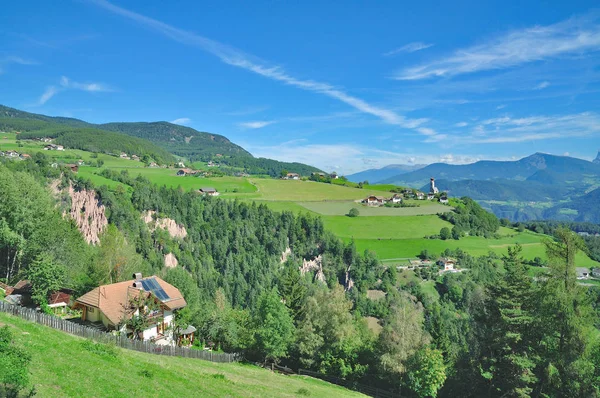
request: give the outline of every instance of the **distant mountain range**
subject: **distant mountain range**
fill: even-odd
[[[414,171],[401,173],[379,181],[383,183],[414,187],[428,191],[430,178],[435,177],[437,187],[453,196],[469,196],[500,217],[504,217],[517,221],[536,219],[554,219],[595,222],[600,224],[600,201],[597,200],[600,193],[596,192],[600,186],[600,156],[593,162],[571,157],[537,153],[516,161],[482,161],[465,165],[452,165],[441,163],[432,164]]]
[[[420,169],[427,165],[414,165],[392,164],[379,169],[370,169],[346,176],[350,182],[362,182],[367,181],[371,184],[375,184],[392,177]]]

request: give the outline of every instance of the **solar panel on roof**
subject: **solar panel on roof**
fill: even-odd
[[[154,294],[159,300],[164,301],[169,299],[168,295],[156,280],[154,277],[150,279],[146,279],[142,280],[142,286],[145,290]]]

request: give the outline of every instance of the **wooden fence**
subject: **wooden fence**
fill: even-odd
[[[123,335],[118,335],[109,333],[62,319],[55,316],[49,315],[27,308],[14,305],[0,301],[0,312],[8,313],[12,315],[74,335],[94,340],[98,342],[113,344],[122,348],[137,351],[159,355],[193,358],[221,363],[226,363],[237,362],[242,358],[237,354],[221,353],[215,353],[211,351],[197,350],[184,347],[158,345],[147,341],[132,340]]]

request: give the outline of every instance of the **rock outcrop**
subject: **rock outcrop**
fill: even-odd
[[[164,265],[168,268],[173,268],[177,267],[178,263],[178,261],[174,254],[173,253],[169,253],[165,255],[164,256]]]
[[[600,151],[598,151],[598,153],[596,157],[593,161],[593,163],[598,164],[600,164]]]
[[[280,262],[281,264],[285,263],[290,256],[291,256],[292,252],[290,247],[287,247],[285,251],[283,251],[280,258]]]
[[[308,272],[316,271],[315,276],[315,280],[320,282],[325,283],[325,277],[322,266],[322,256],[320,255],[311,260],[303,259],[303,263],[300,268],[300,272],[302,276]]]
[[[169,235],[173,238],[184,238],[187,236],[187,232],[184,226],[180,224],[177,224],[175,220],[168,218],[154,218],[156,211],[148,211],[142,214],[142,218],[146,224],[147,224],[151,231],[154,231],[157,227],[168,231]]]
[[[81,233],[88,244],[98,244],[100,240],[99,236],[104,230],[108,224],[105,211],[105,206],[100,203],[96,196],[96,192],[87,190],[75,191],[72,186],[69,186],[68,192],[71,199],[71,208],[69,214],[74,220]]]

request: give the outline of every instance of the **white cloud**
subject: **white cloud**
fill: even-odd
[[[1,75],[4,71],[5,66],[11,64],[30,65],[34,65],[38,64],[34,61],[22,58],[18,56],[6,56],[0,58],[0,73]]]
[[[550,86],[550,82],[546,81],[542,81],[544,82],[541,82],[532,89],[535,90],[541,90],[546,88]]]
[[[499,110],[503,109],[507,106],[505,104],[503,104],[496,106],[496,108],[494,109]]]
[[[40,97],[38,100],[38,104],[41,105],[45,104],[45,103],[57,94],[60,90],[60,89],[55,86],[49,86]]]
[[[520,30],[516,30],[482,44],[459,50],[449,56],[430,63],[404,69],[396,74],[395,78],[401,80],[413,80],[444,76],[451,76],[489,70],[509,68],[521,64],[549,59],[564,55],[579,54],[600,49],[600,28],[595,19],[577,18],[572,18],[552,25],[542,26],[536,26]]]
[[[390,51],[383,54],[385,56],[389,56],[394,55],[400,53],[410,53],[422,50],[429,48],[433,46],[433,44],[426,43],[420,42],[413,42],[407,44],[403,46]]]
[[[468,123],[466,122],[461,122],[457,123],[453,126],[458,127],[464,127],[468,126]]]
[[[169,123],[180,125],[186,125],[191,123],[191,119],[189,118],[178,118],[174,120]]]
[[[248,121],[250,122],[246,122],[238,123],[239,126],[243,128],[252,129],[259,129],[275,123],[277,122],[275,121]]]
[[[71,80],[65,76],[62,76],[60,80],[60,86],[55,86],[55,85],[47,87],[46,91],[42,94],[38,100],[38,105],[43,105],[57,94],[60,92],[68,90],[79,90],[89,92],[108,92],[113,90],[106,85],[99,83],[79,83]]]
[[[397,153],[359,145],[342,143],[338,144],[308,144],[303,140],[294,140],[271,146],[259,146],[247,143],[242,143],[243,147],[248,149],[255,157],[265,157],[282,161],[295,162],[300,162],[313,165],[327,171],[334,170],[344,174],[349,174],[371,168],[377,168],[392,164],[427,164],[439,162],[458,164],[472,163],[481,159],[482,155],[446,154],[429,154]]]
[[[521,142],[543,140],[558,139],[567,137],[572,138],[592,136],[600,136],[600,115],[590,112],[576,114],[552,116],[543,115],[519,118],[505,117],[489,119],[481,122],[470,136],[456,138],[457,142],[463,142],[479,144],[516,143]]]
[[[90,92],[106,92],[113,91],[109,87],[101,83],[80,83],[73,81],[63,75],[60,82],[62,87],[75,89]]]
[[[193,33],[179,29],[162,22],[114,5],[105,0],[91,0],[89,1],[109,11],[127,18],[149,27],[178,42],[197,47],[214,55],[226,64],[238,67],[275,81],[304,90],[321,94],[342,102],[360,111],[377,117],[386,123],[411,129],[415,127],[415,122],[389,109],[373,104],[351,95],[329,84],[316,81],[299,79],[290,75],[278,66],[272,66],[260,59],[235,48]]]

